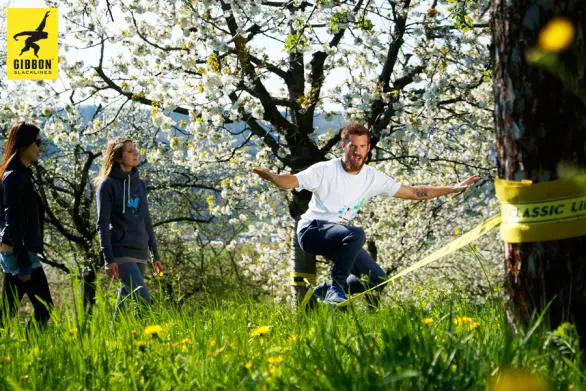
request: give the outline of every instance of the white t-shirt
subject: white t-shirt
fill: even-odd
[[[390,177],[378,170],[365,164],[357,175],[353,175],[346,172],[343,167],[341,157],[331,160],[317,163],[296,174],[299,184],[294,190],[308,190],[313,193],[307,211],[301,216],[297,231],[309,224],[313,220],[323,220],[336,223],[349,222],[355,217],[359,209],[371,198],[377,195],[383,195],[389,197],[394,196],[401,186]]]

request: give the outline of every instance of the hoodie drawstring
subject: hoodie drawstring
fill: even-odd
[[[125,214],[126,204],[126,183],[127,179],[124,179],[123,184],[123,214]]]
[[[128,174],[128,181],[127,192],[128,190],[127,198],[127,202],[130,201],[131,194],[130,191],[130,187],[131,181],[130,174]]]

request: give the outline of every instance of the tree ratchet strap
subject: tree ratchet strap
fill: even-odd
[[[533,183],[529,180],[513,181],[497,178],[495,182],[495,191],[501,205],[502,224],[500,229],[502,241],[511,243],[537,242],[570,238],[586,235],[586,174],[552,181]]]

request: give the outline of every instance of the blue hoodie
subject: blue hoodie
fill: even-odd
[[[151,250],[155,261],[160,259],[156,241],[154,234],[146,196],[146,187],[144,183],[139,177],[137,168],[133,168],[130,173],[123,172],[118,166],[114,166],[109,176],[104,179],[98,187],[96,192],[97,208],[97,227],[99,234],[101,251],[106,264],[114,263],[114,258],[123,257],[131,257],[147,261],[150,257],[149,250]]]

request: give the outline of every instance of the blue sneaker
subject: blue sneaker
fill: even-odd
[[[314,288],[313,293],[316,298],[322,301],[325,299],[326,295],[327,292],[330,286],[331,285],[326,282],[324,282]]]
[[[326,304],[336,305],[341,303],[345,301],[346,299],[346,295],[342,288],[335,284],[331,284],[333,285],[330,285],[326,293],[325,298],[322,302]]]

